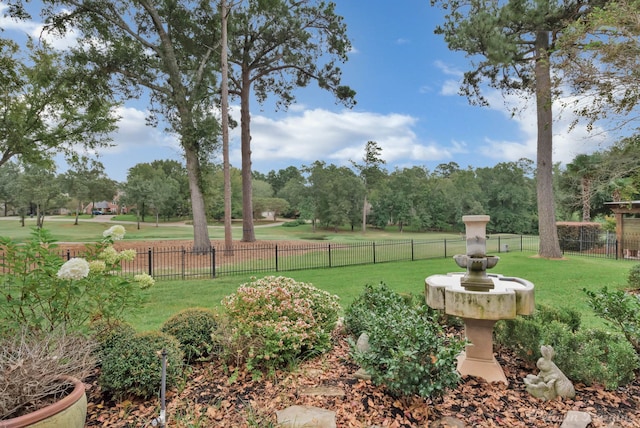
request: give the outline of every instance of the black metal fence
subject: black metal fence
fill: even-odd
[[[172,280],[226,276],[247,273],[278,272],[372,264],[401,261],[410,261],[451,257],[456,254],[466,253],[466,243],[464,236],[451,238],[432,240],[404,240],[366,241],[351,243],[332,243],[314,242],[295,244],[280,244],[276,241],[260,242],[249,244],[238,243],[231,252],[215,246],[204,252],[185,247],[150,247],[145,250],[138,250],[136,258],[130,262],[122,262],[121,275],[133,275],[146,272],[157,280],[166,279]],[[537,236],[512,235],[494,235],[487,240],[487,253],[501,253],[511,251],[538,251],[538,240]],[[68,259],[81,254],[68,249],[63,256]]]
[[[158,280],[172,280],[226,276],[246,273],[279,272],[383,263],[401,261],[410,261],[451,257],[456,254],[465,254],[467,241],[462,237],[432,240],[405,240],[367,241],[351,243],[331,243],[315,242],[295,244],[280,244],[276,241],[262,242],[247,244],[238,243],[231,252],[215,246],[204,252],[184,247],[150,247],[145,250],[138,250],[136,258],[130,262],[123,262],[121,275],[133,275],[146,272]],[[615,259],[640,260],[640,239],[626,239],[620,252],[615,236],[608,234],[589,240],[562,240],[560,244],[563,254]],[[487,254],[496,254],[515,251],[536,253],[539,247],[539,237],[533,236],[500,234],[489,236],[487,240]],[[81,254],[68,249],[62,256],[68,259]]]
[[[560,246],[563,254],[584,256],[600,258],[632,260],[640,260],[640,236],[636,235],[629,235],[625,236],[622,242],[617,241],[615,233],[604,232],[599,235],[582,239],[560,239]]]

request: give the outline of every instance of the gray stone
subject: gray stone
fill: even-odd
[[[295,405],[276,412],[278,426],[285,428],[336,428],[336,421],[335,412],[311,406],[305,406]]]
[[[356,379],[367,380],[371,380],[371,375],[367,373],[365,369],[360,368],[359,371],[358,369],[354,375],[354,376]]]
[[[300,395],[317,396],[338,396],[343,397],[345,394],[344,390],[340,388],[332,386],[320,386],[318,387],[303,387],[299,389]]]
[[[429,425],[429,428],[466,428],[466,425],[460,420],[454,417],[445,417],[440,419]]]
[[[577,411],[568,411],[562,424],[561,424],[560,428],[585,428],[591,423],[592,419],[590,414],[585,412]]]
[[[356,350],[361,353],[365,353],[369,351],[370,351],[369,338],[368,334],[364,331],[359,337],[357,340],[356,345]]]

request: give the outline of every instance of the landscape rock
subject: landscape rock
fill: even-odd
[[[316,387],[304,387],[299,389],[299,395],[318,396],[336,396],[343,397],[345,394],[344,389],[332,386],[320,386]]]
[[[336,419],[335,412],[311,406],[305,406],[295,405],[276,412],[278,426],[285,428],[336,428]]]
[[[562,424],[561,424],[560,428],[585,428],[591,423],[592,419],[590,414],[585,412],[577,411],[568,411]]]
[[[371,380],[371,375],[367,373],[365,369],[360,368],[359,371],[358,369],[354,375],[354,376],[356,379],[367,380]]]
[[[356,350],[361,353],[365,353],[370,351],[369,337],[368,333],[364,332],[358,337],[356,344]]]
[[[440,419],[429,425],[429,428],[466,428],[466,425],[460,420],[454,417],[445,417]]]

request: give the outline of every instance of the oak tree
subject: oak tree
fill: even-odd
[[[218,89],[217,85],[219,37],[219,18],[214,4],[204,0],[42,0],[47,6],[43,10],[49,30],[65,32],[72,29],[80,34],[77,47],[73,49],[75,61],[86,69],[112,76],[111,84],[126,98],[148,95],[150,100],[150,123],[157,124],[162,117],[169,131],[178,135],[184,154],[189,179],[194,231],[194,249],[205,251],[211,246],[208,232],[200,164],[208,158],[216,147],[219,125],[214,113]]]

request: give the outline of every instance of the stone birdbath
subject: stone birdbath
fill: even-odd
[[[469,342],[463,352],[458,357],[457,369],[461,376],[473,376],[482,378],[490,382],[499,382],[508,383],[502,368],[493,355],[493,327],[498,320],[514,318],[518,315],[531,315],[534,310],[534,284],[524,279],[504,276],[499,274],[487,274],[486,270],[495,267],[500,259],[486,254],[486,225],[491,218],[487,215],[469,215],[462,218],[466,228],[466,254],[453,256],[459,267],[466,268],[466,272],[432,275],[425,279],[425,295],[427,304],[432,308],[443,310],[447,314],[461,317],[464,321],[465,335]]]

